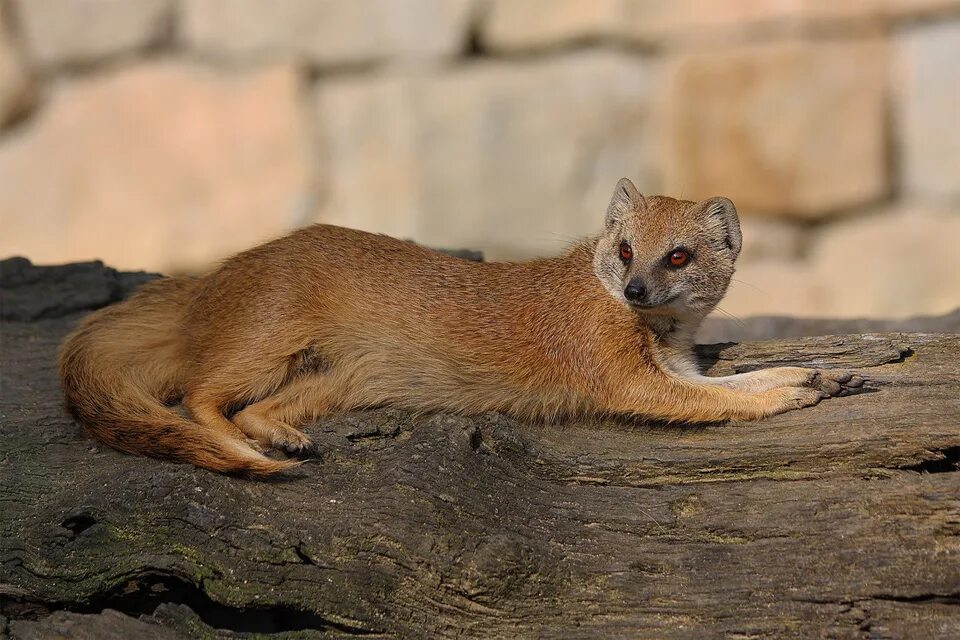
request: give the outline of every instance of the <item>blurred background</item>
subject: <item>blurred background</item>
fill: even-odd
[[[181,273],[202,271],[232,253],[318,220],[381,232],[439,247],[480,249],[491,260],[557,253],[574,238],[597,231],[617,178],[628,175],[644,192],[692,199],[729,195],[740,209],[746,245],[724,309],[733,314],[899,317],[942,313],[960,306],[960,0],[0,0],[0,257],[23,255],[40,264],[97,259],[119,268]]]

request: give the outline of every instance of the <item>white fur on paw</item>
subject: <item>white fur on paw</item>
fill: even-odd
[[[816,388],[804,387],[791,387],[784,390],[785,410],[798,409],[809,407],[817,404],[823,399],[829,397],[826,392]]]

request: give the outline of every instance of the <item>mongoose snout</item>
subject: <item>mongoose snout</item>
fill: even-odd
[[[636,303],[646,303],[648,296],[647,289],[642,279],[638,277],[634,277],[628,283],[624,291],[624,296],[628,301]]]

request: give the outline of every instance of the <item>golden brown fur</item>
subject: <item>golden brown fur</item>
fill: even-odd
[[[268,459],[260,451],[270,446],[297,453],[311,444],[296,426],[327,412],[387,404],[417,410],[504,411],[520,417],[554,418],[585,413],[621,413],[672,421],[752,419],[811,404],[860,383],[849,374],[785,368],[722,378],[700,377],[690,357],[693,331],[726,289],[739,246],[739,225],[729,200],[699,203],[641,197],[629,182],[620,181],[602,235],[577,244],[561,256],[520,263],[479,263],[456,259],[394,238],[318,224],[235,256],[213,273],[198,279],[167,279],[147,284],[128,300],[90,315],[63,344],[59,367],[69,408],[96,438],[122,451],[186,461],[211,470],[266,475],[295,463]],[[638,310],[619,295],[624,279],[639,273],[651,281],[651,290],[679,295],[674,301]],[[696,250],[698,268],[684,275],[658,272],[659,254],[673,246],[672,233]],[[651,251],[628,266],[609,261],[622,236]],[[185,419],[163,404],[181,400],[194,420]]]

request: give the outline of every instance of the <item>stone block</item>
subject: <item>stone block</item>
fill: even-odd
[[[916,27],[898,39],[897,80],[899,139],[903,155],[900,164],[902,182],[906,191],[914,194],[937,197],[960,197],[960,20],[955,22]]]
[[[57,83],[44,110],[9,136],[0,149],[0,250],[0,256],[24,255],[39,263],[100,259],[129,268],[175,272],[206,267],[216,260],[290,230],[303,219],[310,178],[301,119],[298,78],[289,66],[275,66],[241,74],[223,74],[170,62],[127,68],[93,78]]]
[[[496,50],[513,50],[554,46],[572,42],[614,36],[621,32],[624,26],[624,0],[490,0],[482,25],[481,32],[484,44]]]
[[[714,0],[707,2],[700,0],[489,0],[481,30],[485,43],[495,49],[516,49],[541,48],[590,39],[604,38],[650,45],[679,44],[686,46],[737,42],[793,33],[814,27],[858,28],[881,25],[887,17],[929,13],[934,6],[957,4],[957,0],[858,0],[850,2],[826,0]]]
[[[871,39],[825,42],[789,41],[719,50],[681,53],[668,64],[660,90],[660,123],[664,192],[697,198],[721,194],[732,198],[742,212],[812,219],[829,215],[838,210],[878,200],[888,193],[885,127],[886,105],[887,48],[883,42]]]
[[[877,213],[827,226],[820,239],[812,245],[810,260],[815,265],[818,279],[829,294],[829,306],[824,308],[832,315],[847,317],[858,315],[873,317],[900,318],[922,314],[938,314],[953,311],[960,303],[960,215],[960,208],[953,209],[906,203]]]
[[[771,315],[850,318],[857,317],[896,318],[945,313],[956,309],[960,300],[960,254],[952,248],[960,246],[960,210],[916,204],[904,204],[856,218],[825,225],[812,240],[804,259],[790,261],[773,258],[744,262],[739,265],[729,292],[720,307],[739,317],[751,315]]]
[[[542,61],[480,64],[437,75],[381,76],[320,84],[316,109],[320,138],[330,172],[330,191],[318,219],[413,238],[430,246],[475,247],[493,259],[559,251],[568,241],[599,230],[612,189],[620,176],[631,176],[643,189],[650,186],[649,104],[653,89],[647,64],[634,58],[607,52],[567,54]]]
[[[35,75],[28,65],[19,42],[14,35],[2,6],[0,6],[0,128],[15,120],[29,110],[35,103],[38,91],[35,80]]]
[[[31,56],[40,64],[46,66],[86,64],[116,55],[146,48],[169,36],[173,17],[174,0],[13,0]]]
[[[206,53],[231,57],[272,56],[300,58],[324,66],[382,61],[408,61],[450,56],[465,47],[474,0],[272,0],[186,0],[182,3],[183,37],[189,46]]]

